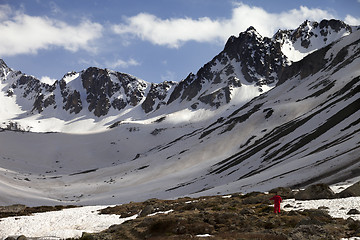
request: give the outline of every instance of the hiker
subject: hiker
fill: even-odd
[[[282,202],[282,198],[278,195],[276,195],[271,198],[270,199],[270,200],[274,200],[274,212],[275,214],[280,213],[280,203]]]

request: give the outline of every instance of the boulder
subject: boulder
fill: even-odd
[[[311,185],[306,188],[305,190],[301,190],[297,193],[295,195],[295,199],[298,200],[309,200],[326,199],[330,199],[334,198],[335,194],[330,188],[328,185],[324,184],[314,184],[316,185]]]
[[[80,240],[94,240],[95,239],[93,235],[91,233],[83,232],[81,237]]]
[[[356,209],[353,209],[349,210],[350,211],[346,214],[349,215],[355,215],[360,214],[360,211]]]
[[[154,212],[154,207],[151,205],[146,205],[142,211],[140,213],[140,217],[144,217]]]
[[[352,197],[356,197],[360,196],[360,181],[345,189],[339,193],[336,194],[335,197],[340,198]]]
[[[279,187],[275,188],[269,191],[270,194],[273,194],[278,195],[282,197],[284,199],[294,198],[294,194],[292,190],[290,189],[292,188],[286,187]]]
[[[25,237],[27,236],[21,235],[16,239],[19,240],[26,240],[29,238]]]

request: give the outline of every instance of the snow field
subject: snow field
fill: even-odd
[[[329,214],[331,216],[335,218],[342,218],[346,219],[350,217],[356,220],[360,220],[360,215],[346,215],[352,209],[360,209],[360,197],[348,197],[350,198],[327,199],[303,201],[292,199],[287,199],[282,202],[282,209],[287,211],[294,210],[316,209],[324,207],[329,209],[325,209]],[[284,207],[288,204],[293,207]]]
[[[24,235],[29,238],[54,239],[74,238],[81,237],[83,232],[98,232],[106,229],[115,224],[121,224],[127,220],[136,218],[137,215],[127,218],[121,218],[117,215],[99,215],[98,211],[109,206],[85,206],[87,207],[82,207],[42,213],[37,213],[31,216],[11,217],[0,220],[0,239],[4,239],[9,236],[15,236]]]

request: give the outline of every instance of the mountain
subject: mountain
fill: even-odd
[[[0,66],[2,90],[8,98],[3,101],[9,101],[16,109],[6,109],[7,114],[1,119],[3,128],[16,126],[20,129],[38,132],[74,132],[68,126],[77,116],[81,116],[84,121],[97,123],[92,128],[103,130],[110,125],[129,118],[143,119],[188,108],[193,110],[200,109],[217,109],[233,102],[244,103],[274,87],[282,75],[283,69],[290,65],[294,60],[320,48],[337,39],[352,32],[354,28],[338,20],[324,20],[319,23],[306,21],[295,30],[278,31],[273,38],[262,37],[252,26],[237,37],[233,36],[229,38],[223,51],[202,67],[196,74],[190,73],[185,79],[178,83],[172,82],[164,82],[156,84],[147,82],[125,73],[91,67],[80,72],[69,72],[61,79],[50,85],[42,82],[36,78],[11,69],[1,60]],[[38,124],[39,119],[51,119],[57,119],[58,123],[54,124]],[[91,129],[84,129],[85,133]],[[27,119],[25,124],[23,118]]]
[[[301,187],[316,182],[333,183],[360,175],[359,127],[360,27],[351,27],[338,20],[324,20],[319,23],[306,21],[296,30],[278,31],[273,38],[262,37],[252,26],[237,37],[230,37],[223,50],[195,74],[191,73],[181,82],[149,83],[128,74],[93,67],[79,72],[70,72],[50,86],[33,77],[11,69],[1,60],[0,82],[1,122],[3,130],[0,134],[0,188],[2,192],[0,203],[53,204],[78,202],[82,204],[108,204],[153,198],[171,198],[188,195],[194,196],[256,190],[266,191],[277,186]],[[300,54],[303,58],[293,59]]]

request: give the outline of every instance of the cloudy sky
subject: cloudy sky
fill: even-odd
[[[55,79],[61,79],[68,71],[80,71],[91,66],[110,69],[131,74],[149,82],[161,82],[166,80],[179,81],[185,78],[191,72],[195,72],[222,50],[227,39],[232,35],[236,35],[253,25],[261,35],[270,37],[279,29],[294,29],[307,19],[317,21],[334,18],[342,20],[351,25],[360,25],[360,0],[241,0],[74,0],[0,0],[0,56],[10,67],[49,82]]]

